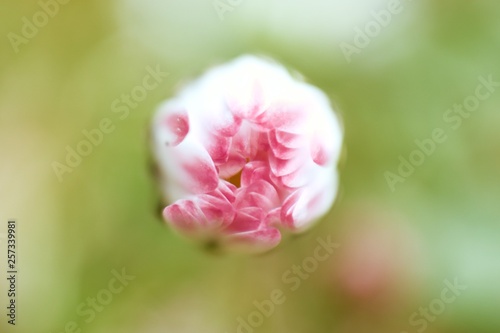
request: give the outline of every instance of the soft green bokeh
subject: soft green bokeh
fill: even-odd
[[[9,40],[9,33],[21,34],[23,16],[31,20],[41,7],[35,2],[4,2],[0,23],[3,39],[0,55],[0,149],[3,158],[0,169],[0,215],[2,226],[9,217],[18,219],[19,252],[18,321],[15,327],[7,325],[4,312],[7,300],[4,281],[0,286],[0,332],[64,332],[66,323],[75,321],[82,332],[201,333],[236,332],[239,317],[247,318],[256,309],[253,302],[268,299],[274,289],[284,290],[286,299],[254,332],[293,333],[342,333],[415,332],[421,327],[409,324],[410,315],[441,295],[444,280],[458,280],[468,288],[425,328],[428,333],[499,333],[500,279],[500,175],[500,91],[496,91],[454,131],[443,119],[445,111],[474,93],[481,75],[500,81],[500,4],[493,1],[401,1],[402,11],[348,63],[339,46],[342,42],[353,43],[355,26],[362,29],[372,20],[371,11],[386,9],[388,1],[288,1],[244,0],[220,20],[211,0],[71,1],[65,5],[16,53]],[[156,106],[209,67],[245,53],[263,54],[278,59],[327,93],[344,122],[345,140],[339,197],[331,212],[307,234],[286,240],[270,254],[254,257],[213,255],[177,236],[158,217],[158,191],[149,169],[148,126]],[[115,129],[60,183],[51,166],[54,161],[64,163],[67,145],[74,148],[84,138],[82,131],[97,128],[104,117],[112,120]],[[430,138],[435,128],[443,128],[448,138],[392,193],[383,174],[387,171],[397,172],[400,155],[407,158],[417,147],[414,141]],[[147,67],[159,67],[170,75],[123,119],[111,111],[113,101],[142,83]],[[292,292],[282,275],[314,254],[318,238],[329,236],[341,246]],[[124,269],[136,278],[89,322],[76,312],[80,304],[107,288],[113,272]],[[1,270],[5,272],[5,244],[2,239]]]

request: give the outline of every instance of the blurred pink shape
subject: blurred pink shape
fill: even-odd
[[[411,298],[420,288],[423,281],[423,274],[424,269],[421,244],[415,231],[402,217],[380,208],[362,204],[356,206],[352,213],[348,215],[341,249],[335,265],[336,276],[338,285],[343,293],[353,300],[368,307],[375,307],[379,310],[388,309],[394,306],[399,307]]]

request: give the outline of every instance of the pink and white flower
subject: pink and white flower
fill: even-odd
[[[186,236],[204,241],[215,241],[229,249],[247,252],[261,252],[275,247],[280,241],[282,231],[300,232],[306,230],[320,217],[328,211],[336,196],[338,179],[336,168],[342,144],[342,130],[325,94],[315,87],[294,78],[281,65],[253,56],[243,56],[229,63],[212,69],[183,90],[179,95],[161,105],[155,116],[153,124],[154,152],[160,170],[162,191],[166,200],[171,203],[163,211],[164,218],[175,229]]]

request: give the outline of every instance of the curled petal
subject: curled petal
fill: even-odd
[[[157,157],[161,173],[168,177],[166,194],[169,200],[173,201],[181,199],[175,195],[176,193],[195,194],[207,193],[212,191],[217,188],[219,181],[218,173],[212,160],[206,150],[188,134],[185,140],[175,147],[169,147],[165,145],[160,141],[156,146]],[[170,191],[173,187],[183,190]],[[173,184],[172,188],[168,186],[168,182]]]
[[[332,144],[332,142],[325,142],[323,137],[316,134],[312,138],[310,147],[311,157],[314,162],[318,165],[322,166],[326,166],[332,163],[333,158],[335,155],[335,145]]]
[[[224,180],[221,180],[218,187],[217,192],[218,195],[227,199],[230,203],[234,203],[236,198],[235,192],[237,191],[237,187],[234,185]]]
[[[303,167],[298,169],[290,174],[280,177],[280,183],[289,188],[295,188],[293,189],[299,188],[306,185],[314,178],[314,173],[313,175],[314,169],[312,168],[307,168]]]
[[[278,141],[275,135],[271,134],[271,132],[269,132],[268,137],[269,143],[273,156],[279,159],[290,159],[294,157],[297,153],[297,149],[293,148],[290,148],[284,145],[279,142]]]
[[[305,164],[306,164],[309,156],[304,154],[304,151],[298,151],[291,159],[281,159],[277,158],[272,155],[269,156],[269,163],[272,173],[277,176],[282,176],[290,174],[294,172],[300,168]]]
[[[241,189],[237,194],[237,198],[235,204],[236,208],[253,207],[258,207],[264,211],[268,211],[280,205],[280,200],[277,192],[274,186],[267,181],[261,179],[254,182],[250,185]]]
[[[278,226],[282,224],[281,217],[281,206],[280,206],[269,211],[265,219],[265,225],[270,226]]]
[[[242,156],[249,159],[253,159],[258,154],[259,150],[266,149],[262,146],[266,143],[264,140],[263,136],[260,132],[255,130],[253,126],[249,123],[245,121],[242,125],[240,130],[232,139],[231,149],[231,154]]]
[[[254,81],[239,80],[236,84],[230,88],[226,98],[226,104],[236,117],[252,121],[265,112],[265,106],[263,102],[263,93],[261,85],[255,80]]]
[[[242,171],[241,178],[241,186],[246,187],[260,180],[270,180],[270,169],[266,162],[262,161],[253,161],[246,164]]]
[[[261,208],[255,207],[246,207],[237,210],[235,215],[234,222],[223,231],[228,234],[232,234],[236,233],[252,231],[260,228],[264,220],[265,215]]]
[[[215,196],[206,194],[197,196],[192,199],[186,199],[180,200],[171,205],[167,206],[164,210],[163,214],[166,220],[170,223],[177,229],[182,232],[189,235],[201,238],[207,238],[221,229],[229,225],[233,222],[235,215],[234,209],[230,202]]]
[[[184,110],[179,111],[173,111],[168,113],[165,117],[163,122],[165,129],[165,143],[167,146],[171,146],[175,147],[184,140],[189,131],[189,121],[187,112]]]
[[[233,234],[225,238],[226,248],[236,252],[255,253],[260,253],[265,252],[277,246],[281,239],[281,233],[275,228],[268,228]]]
[[[211,134],[204,140],[204,144],[208,152],[214,163],[219,165],[227,162],[229,155],[229,150],[231,143],[231,138]]]
[[[276,140],[277,143],[286,147],[291,148],[299,148],[304,146],[304,139],[302,135],[294,133],[287,132],[282,130],[271,130],[270,135],[274,136]]]
[[[205,193],[217,187],[219,180],[215,166],[203,156],[194,156],[190,159],[185,155],[175,154],[179,157],[180,169],[183,171],[178,173],[186,182],[186,187],[191,189],[195,193]]]
[[[242,118],[235,116],[228,108],[227,111],[223,113],[224,117],[223,117],[218,121],[213,123],[212,126],[208,127],[209,130],[217,135],[228,137],[233,137],[238,131],[240,127],[242,122]]]
[[[303,132],[304,124],[307,120],[307,112],[305,112],[306,108],[284,104],[285,105],[277,105],[273,111],[265,114],[259,119],[259,123],[263,126],[270,130],[275,129],[286,132],[291,133],[299,134]]]
[[[227,179],[239,173],[243,168],[245,166],[246,160],[244,157],[236,155],[230,155],[225,163],[218,165],[219,172],[219,176],[224,179]]]
[[[281,212],[281,220],[286,227],[296,232],[302,231],[310,227],[315,220],[328,211],[335,197],[336,191],[336,179],[329,182],[312,184],[306,187],[300,188],[294,192],[284,201]]]

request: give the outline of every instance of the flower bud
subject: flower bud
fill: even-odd
[[[160,106],[153,120],[153,149],[160,171],[162,191],[169,204],[164,210],[163,216],[172,227],[186,236],[208,242],[215,242],[230,250],[256,253],[271,249],[281,241],[281,231],[301,232],[310,227],[312,223],[328,211],[336,196],[338,180],[336,168],[342,144],[342,130],[325,94],[315,87],[292,77],[285,68],[273,62],[252,56],[243,56],[229,63],[212,69],[181,91],[179,95]]]

